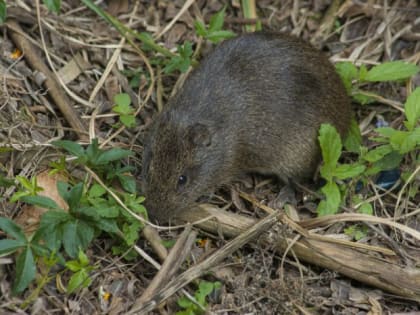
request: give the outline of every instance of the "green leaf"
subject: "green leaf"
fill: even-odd
[[[82,221],[78,220],[74,220],[66,223],[63,227],[63,242],[64,248],[66,252],[70,257],[74,258],[78,256],[79,249],[85,250],[92,240],[94,236],[94,232],[93,228]]]
[[[7,15],[7,11],[6,4],[4,0],[0,0],[0,25],[4,23],[5,23]]]
[[[88,192],[89,198],[95,198],[103,196],[105,193],[106,195],[106,189],[100,185],[95,183],[90,188]]]
[[[0,230],[4,231],[5,233],[14,238],[18,241],[22,243],[26,243],[27,239],[21,227],[9,219],[4,217],[0,217]]]
[[[386,155],[393,151],[393,148],[390,146],[392,145],[382,145],[373,149],[366,153],[363,157],[363,159],[369,162],[375,162],[381,159]]]
[[[351,94],[354,101],[362,105],[366,105],[375,102],[375,98],[369,95],[364,93],[365,92],[358,90],[360,91],[355,91]]]
[[[114,234],[118,234],[120,231],[116,222],[114,219],[107,219],[101,218],[95,224],[98,229],[104,231],[108,233]]]
[[[417,87],[410,95],[407,99],[406,103],[405,104],[405,113],[407,120],[405,124],[408,130],[413,130],[415,126],[419,123],[420,117],[420,87]]]
[[[184,297],[179,298],[177,301],[177,303],[180,307],[185,309],[192,306],[193,304],[193,302],[192,302],[187,298],[183,296]]]
[[[72,260],[65,263],[66,268],[67,268],[73,272],[77,272],[78,271],[82,268],[80,263],[78,263],[80,262],[76,260]]]
[[[102,152],[98,157],[96,161],[96,165],[103,165],[113,161],[117,161],[127,157],[133,155],[133,152],[129,150],[126,150],[118,148],[114,148],[107,151]]]
[[[83,182],[79,182],[79,183],[72,187],[69,192],[68,196],[68,200],[65,201],[68,203],[70,209],[73,210],[79,207],[80,206],[80,202],[82,197],[84,188],[84,184]]]
[[[351,152],[358,153],[360,152],[360,148],[362,144],[362,137],[360,131],[359,126],[357,122],[354,118],[352,118],[349,130],[347,135],[345,139],[344,140],[344,146],[346,150]]]
[[[49,11],[52,11],[58,14],[60,12],[61,6],[61,0],[43,0],[44,5],[45,4]]]
[[[67,291],[69,294],[72,293],[78,289],[88,287],[91,283],[92,281],[88,274],[86,270],[82,269],[74,274],[70,279],[69,283],[67,287]]]
[[[67,151],[71,154],[77,157],[82,157],[85,155],[85,151],[83,147],[79,144],[75,142],[67,140],[60,140],[58,141],[53,141],[52,144],[57,147],[59,147]]]
[[[133,176],[123,175],[117,175],[118,178],[124,190],[125,190],[130,193],[135,193],[137,189],[136,186],[136,181],[134,177]]]
[[[354,64],[350,62],[340,62],[335,65],[335,67],[337,72],[342,80],[348,94],[350,94],[350,93],[352,89],[352,81],[356,79],[358,76],[358,70]]]
[[[136,124],[135,116],[130,114],[131,115],[120,115],[120,120],[122,124],[128,128],[131,128],[135,126]]]
[[[400,164],[402,160],[403,156],[396,151],[392,151],[392,152],[386,155],[381,159],[379,161],[375,162],[371,168],[367,169],[365,174],[368,175],[372,175],[378,173],[379,171],[386,170],[391,170],[397,168]]]
[[[98,140],[97,138],[93,139],[92,140],[92,141],[88,146],[86,150],[86,155],[88,159],[88,160],[91,164],[95,165],[97,164],[96,161],[98,157],[102,152],[99,147]]]
[[[35,278],[36,268],[35,260],[34,259],[31,248],[28,245],[17,258],[16,261],[16,272],[15,279],[12,290],[15,293],[20,293],[24,291],[28,286],[31,281]]]
[[[219,31],[215,31],[210,33],[205,37],[209,40],[214,43],[218,43],[223,40],[230,38],[232,38],[236,36],[236,34],[231,31],[227,30],[221,30]]]
[[[370,70],[368,72],[365,78],[365,80],[370,82],[374,82],[395,81],[409,78],[419,72],[419,67],[414,64],[403,62],[405,61],[394,61],[392,62],[388,62],[375,66]]]
[[[326,199],[320,202],[320,203],[317,210],[319,216],[328,215],[337,213],[341,200],[341,195],[338,187],[336,183],[334,182],[327,182],[327,184],[321,188],[321,190],[324,194],[326,197]]]
[[[58,205],[57,205],[55,201],[48,197],[42,196],[22,196],[21,201],[43,208],[54,210],[60,209]]]
[[[209,23],[209,32],[211,32],[218,31],[222,29],[224,23],[224,19],[225,15],[226,5],[225,5],[222,10],[212,16]]]
[[[78,259],[82,266],[88,266],[89,262],[89,260],[87,256],[84,252],[80,250],[78,255]]]
[[[85,207],[80,207],[73,209],[72,214],[77,217],[80,218],[86,219],[87,220],[96,221],[100,219],[100,216],[94,207],[90,207],[84,206]]]
[[[131,101],[130,96],[126,93],[121,93],[114,96],[114,100],[115,104],[119,105],[120,106],[128,108],[131,103]],[[127,113],[129,112],[124,112]]]
[[[0,240],[0,257],[3,256],[7,255],[14,252],[27,244],[25,241],[21,241],[12,239],[4,239]]]
[[[202,280],[199,284],[199,289],[200,293],[204,296],[208,296],[214,289],[214,284],[211,282],[206,281]]]
[[[40,227],[51,228],[52,228],[67,221],[71,219],[71,217],[67,212],[63,211],[51,211],[51,210],[46,212],[41,216]]]
[[[369,202],[365,202],[364,204],[363,202],[357,210],[358,214],[359,213],[370,215],[373,215],[373,210],[372,206]]]
[[[142,226],[141,222],[136,221],[129,224],[130,223],[125,223],[122,228],[125,242],[129,246],[131,246],[138,240],[139,236],[139,232]]]
[[[396,131],[396,130],[390,127],[382,127],[380,128],[376,128],[375,131],[382,135],[386,137],[391,137]]]
[[[205,26],[202,22],[197,20],[197,21],[194,22],[194,25],[197,35],[204,37],[207,35],[207,30]]]
[[[333,176],[334,176],[339,179],[345,179],[357,176],[364,172],[365,168],[365,166],[364,165],[350,164],[339,164],[334,171]]]
[[[331,125],[327,124],[322,124],[319,133],[319,137],[318,137],[320,144],[323,160],[324,163],[321,168],[321,174],[325,179],[330,180],[332,177],[333,170],[335,169],[336,165],[341,154],[342,143],[339,135],[335,128]]]

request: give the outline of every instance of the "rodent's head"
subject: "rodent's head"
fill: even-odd
[[[143,192],[146,198],[145,205],[152,220],[164,223],[176,216],[178,212],[191,206],[199,197],[208,192],[209,186],[209,158],[208,154],[211,150],[212,142],[210,131],[206,124],[196,123],[192,125],[183,124],[172,116],[171,112],[164,112],[159,115],[153,125],[146,141],[143,156],[143,167],[142,174]]]

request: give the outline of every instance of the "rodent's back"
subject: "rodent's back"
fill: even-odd
[[[300,39],[286,35],[274,33],[254,33],[241,36],[223,43],[213,51],[187,81],[179,98],[173,105],[172,111],[179,111],[180,119],[184,118],[187,122],[200,121],[207,123],[219,137],[223,145],[234,147],[233,152],[239,167],[262,173],[273,173],[284,179],[291,177],[301,178],[313,175],[314,169],[319,161],[319,151],[317,141],[318,130],[322,123],[332,123],[343,136],[349,127],[351,112],[350,103],[340,79],[325,55]]]
[[[200,196],[208,193],[217,186],[233,179],[241,173],[252,172],[276,175],[283,180],[311,177],[318,163],[320,156],[317,134],[321,123],[332,123],[343,136],[348,129],[351,114],[349,100],[340,79],[326,57],[321,53],[299,39],[285,35],[273,33],[252,33],[225,41],[206,57],[190,76],[179,93],[169,103],[157,119],[149,140],[152,144],[146,148],[151,161],[155,164],[153,172],[145,170],[146,190],[160,194],[150,199],[160,199],[160,207],[166,207],[172,216],[175,208],[181,208],[196,200]],[[167,189],[168,180],[173,186],[180,173],[193,169],[190,186],[184,187],[183,191]],[[207,145],[197,145],[189,141],[191,127],[198,125],[207,138]],[[158,180],[172,172],[164,182]],[[155,178],[154,184],[150,185],[151,177]],[[158,163],[160,172],[155,173]],[[150,161],[144,161],[147,168]]]

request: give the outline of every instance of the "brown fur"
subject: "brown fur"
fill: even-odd
[[[186,81],[182,89],[156,118],[146,142],[143,160],[143,187],[146,198],[146,206],[152,218],[165,222],[193,204],[200,197],[210,193],[220,185],[231,181],[244,173],[254,172],[275,175],[284,182],[289,179],[298,180],[312,176],[321,157],[317,137],[321,123],[332,123],[343,136],[349,127],[351,113],[349,100],[339,77],[332,66],[324,55],[299,39],[282,34],[270,33],[254,33],[240,36],[224,42],[205,58]]]

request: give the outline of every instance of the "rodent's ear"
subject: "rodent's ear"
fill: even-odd
[[[209,130],[207,126],[203,124],[198,123],[193,125],[188,128],[188,138],[191,143],[197,146],[209,146],[211,143],[211,135]]]

